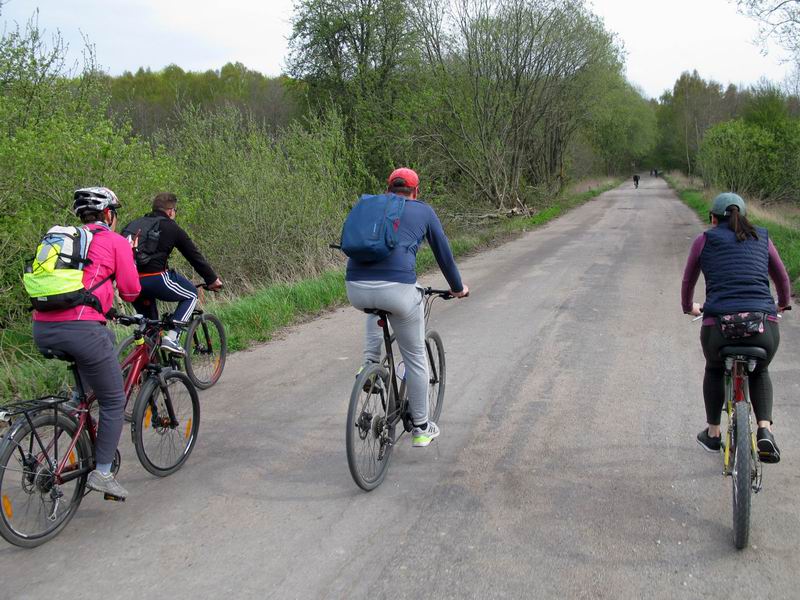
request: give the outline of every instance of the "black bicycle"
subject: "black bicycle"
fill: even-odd
[[[383,331],[385,354],[381,362],[365,366],[356,379],[351,395],[346,424],[346,448],[349,469],[356,485],[368,492],[381,484],[386,474],[394,445],[404,433],[411,431],[413,424],[409,408],[401,359],[395,349],[395,337],[390,331],[387,312],[376,309],[367,309],[363,312],[378,315],[378,323]],[[437,298],[449,299],[453,297],[448,290],[437,290],[429,287],[424,289],[425,301],[425,321],[426,331],[425,342],[429,374],[428,403],[428,415],[431,420],[438,421],[441,414],[445,392],[446,374],[445,354],[441,336],[435,331],[427,330],[432,303]],[[401,425],[399,436],[396,430]]]

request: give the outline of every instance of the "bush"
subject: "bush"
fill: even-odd
[[[367,178],[362,164],[346,144],[342,120],[335,111],[309,121],[306,128],[295,123],[271,139],[250,119],[232,107],[210,114],[191,109],[183,113],[179,127],[164,136],[163,142],[177,162],[180,172],[177,185],[182,191],[180,220],[225,280],[239,288],[318,274],[335,259],[327,244],[338,239],[345,216]]]
[[[796,196],[800,189],[798,171],[800,167],[800,124],[796,121],[787,120],[781,126],[770,129],[739,119],[735,119],[718,124],[708,130],[698,153],[698,162],[706,184],[735,192],[766,198],[784,198]]]

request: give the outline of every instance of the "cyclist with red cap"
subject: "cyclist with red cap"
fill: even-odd
[[[399,242],[384,259],[374,262],[360,262],[350,258],[347,265],[346,282],[348,297],[352,305],[360,310],[369,309],[381,309],[390,313],[389,320],[396,336],[405,367],[408,397],[413,419],[412,447],[426,447],[441,433],[438,426],[428,419],[428,367],[425,346],[425,327],[423,294],[416,277],[416,254],[421,244],[427,240],[441,270],[449,284],[452,295],[460,298],[468,295],[469,289],[462,281],[441,223],[432,207],[417,198],[419,190],[419,176],[409,168],[399,168],[392,172],[388,179],[387,193],[405,196],[406,202],[399,224],[398,235]],[[379,362],[383,337],[375,315],[369,314],[367,318],[364,362]]]

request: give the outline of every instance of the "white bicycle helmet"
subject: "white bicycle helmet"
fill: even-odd
[[[87,211],[98,212],[102,212],[104,209],[109,208],[116,211],[122,206],[113,190],[103,187],[78,188],[74,193],[73,212],[78,216]]]

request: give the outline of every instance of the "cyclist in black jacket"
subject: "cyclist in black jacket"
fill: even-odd
[[[206,283],[208,289],[214,290],[222,288],[222,283],[216,274],[187,234],[175,221],[177,213],[177,196],[171,193],[158,193],[153,200],[153,211],[144,217],[127,225],[123,231],[135,239],[134,244],[143,242],[139,237],[143,227],[152,227],[155,218],[157,222],[157,242],[151,253],[137,256],[137,264],[142,290],[141,294],[133,304],[137,311],[148,318],[158,319],[156,300],[179,302],[173,317],[178,326],[185,325],[190,319],[197,300],[197,289],[188,279],[168,268],[168,259],[173,249],[177,248]],[[177,341],[178,331],[174,329],[168,332],[162,342],[162,348],[177,354],[183,354],[184,350]]]

